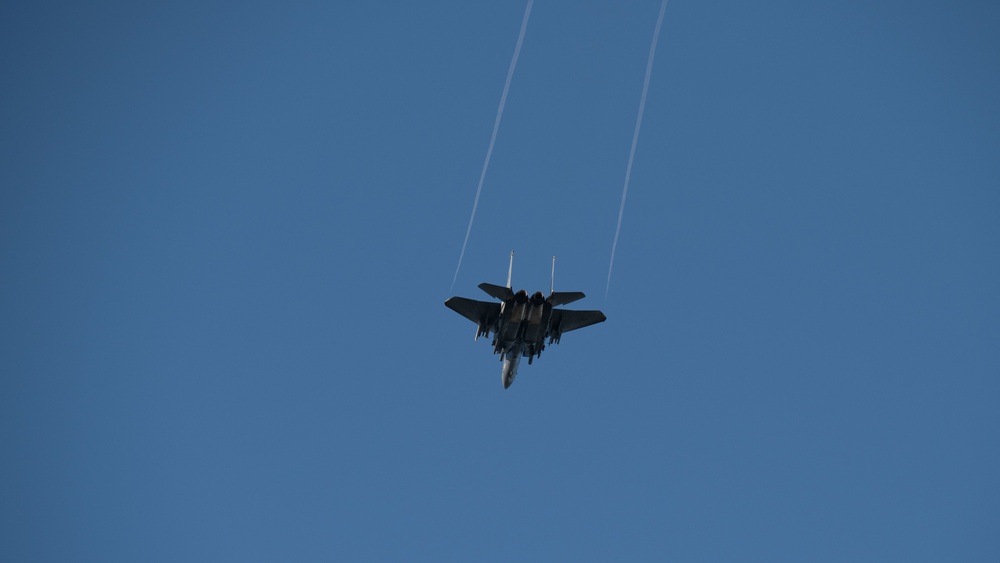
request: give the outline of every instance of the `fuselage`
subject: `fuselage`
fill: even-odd
[[[495,352],[500,354],[503,363],[502,376],[504,388],[508,388],[516,376],[521,355],[529,355],[529,364],[532,357],[539,355],[544,347],[544,340],[551,316],[552,306],[541,293],[537,292],[530,297],[523,289],[504,301],[501,307],[501,313],[497,323],[494,342]]]

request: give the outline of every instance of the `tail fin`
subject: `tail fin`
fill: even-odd
[[[478,286],[489,295],[502,301],[506,301],[514,296],[511,287],[511,281],[513,261],[514,252],[513,249],[510,253],[510,260],[506,287],[502,287],[494,284],[486,283],[482,283]]]
[[[554,293],[554,280],[555,260],[556,256],[552,256],[552,270],[550,286],[550,295]]]
[[[547,300],[552,306],[564,305],[581,299],[585,297],[584,293],[580,292],[554,292],[554,283],[555,255],[552,258],[552,274],[550,286],[550,294]]]
[[[512,286],[511,284],[512,270],[513,258],[514,254],[514,250],[512,250],[510,254],[510,261],[506,286],[509,290]]]

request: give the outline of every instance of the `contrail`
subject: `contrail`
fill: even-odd
[[[663,0],[655,28],[649,54],[638,113],[629,155],[617,225],[613,243],[606,289],[606,299],[609,292],[615,253],[620,231],[625,203],[629,184],[631,171],[645,105],[656,46],[668,0]]]
[[[524,37],[533,2],[533,0],[529,0],[525,10],[519,34],[504,86],[498,109],[490,141],[481,173],[467,230],[451,287],[454,287],[460,269],[475,216],[484,180],[492,153],[511,81]]]

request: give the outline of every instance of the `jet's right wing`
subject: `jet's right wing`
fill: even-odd
[[[553,309],[552,313],[551,324],[553,332],[560,335],[567,332],[602,322],[606,320],[606,316],[600,311],[585,311]]]
[[[485,327],[492,326],[499,319],[501,303],[479,301],[455,296],[445,301],[445,305],[449,308],[465,317],[471,321]]]

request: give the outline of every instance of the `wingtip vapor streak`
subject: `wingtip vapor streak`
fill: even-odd
[[[502,381],[505,389],[511,385],[517,373],[520,357],[527,356],[529,365],[535,357],[539,357],[546,344],[559,343],[563,333],[606,321],[606,316],[600,311],[582,311],[559,309],[555,307],[575,302],[585,297],[583,292],[554,292],[554,274],[555,258],[553,257],[552,282],[549,296],[545,298],[540,291],[529,296],[523,289],[515,293],[511,287],[513,254],[512,250],[506,287],[482,282],[479,286],[482,290],[501,302],[480,301],[454,296],[444,302],[446,306],[477,324],[476,338],[493,335],[494,354],[499,354],[502,361]]]

